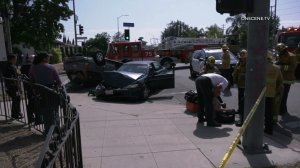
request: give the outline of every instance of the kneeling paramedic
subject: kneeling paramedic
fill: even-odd
[[[219,127],[222,125],[221,124],[215,121],[215,113],[213,105],[213,100],[216,89],[222,91],[226,90],[225,89],[228,85],[228,81],[222,76],[218,74],[213,73],[209,73],[201,76],[197,78],[195,82],[198,95],[198,103],[199,107],[197,115],[198,115],[198,123],[200,123],[204,122],[204,115],[207,122],[207,126],[215,127]]]

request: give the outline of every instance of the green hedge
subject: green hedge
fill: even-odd
[[[50,52],[51,52],[52,56],[50,58],[50,63],[53,64],[61,63],[62,61],[62,53],[60,49],[61,48],[52,48]]]

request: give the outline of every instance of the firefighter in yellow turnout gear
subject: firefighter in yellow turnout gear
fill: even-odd
[[[267,56],[266,79],[266,85],[267,91],[266,89],[265,110],[265,130],[264,128],[265,133],[272,135],[273,133],[273,119],[274,117],[278,118],[276,112],[278,107],[276,105],[276,100],[281,97],[281,93],[283,89],[283,79],[282,74],[279,67],[273,64],[273,60],[272,53],[268,52]]]
[[[292,53],[288,52],[286,44],[280,43],[278,45],[277,43],[276,49],[278,52],[278,56],[279,54],[278,60],[276,64],[280,66],[280,69],[282,73],[283,79],[284,88],[283,93],[279,114],[281,115],[288,114],[287,107],[287,101],[290,88],[291,84],[293,84],[295,80],[295,71],[297,64],[297,60],[296,56]]]
[[[244,96],[245,91],[246,67],[247,52],[244,48],[243,50],[241,50],[239,57],[239,61],[235,67],[235,68],[232,75],[233,77],[233,82],[237,84],[238,90],[238,113],[240,116],[240,121],[236,122],[236,126],[240,126],[243,124],[244,110]]]
[[[230,66],[230,55],[228,46],[225,43],[222,47],[223,54],[222,59],[222,68],[220,68],[220,69],[222,76],[226,78],[229,82],[230,83],[226,89],[229,89],[232,81]]]
[[[204,74],[209,73],[214,73],[221,74],[219,70],[215,65],[215,58],[213,56],[209,56],[207,60],[207,63],[204,68]]]

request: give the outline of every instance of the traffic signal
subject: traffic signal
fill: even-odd
[[[216,11],[221,14],[228,13],[230,14],[230,16],[236,15],[242,13],[248,13],[253,11],[253,0],[216,0]]]
[[[130,41],[130,33],[129,29],[125,29],[124,32],[124,37],[126,41]]]
[[[84,32],[83,27],[82,25],[79,25],[79,33],[81,36]]]

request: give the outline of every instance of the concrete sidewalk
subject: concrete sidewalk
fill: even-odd
[[[84,167],[102,168],[202,168],[218,167],[223,157],[237,133],[239,128],[232,125],[224,125],[219,128],[208,127],[201,125],[197,125],[197,118],[194,114],[185,112],[185,107],[182,105],[170,105],[147,102],[143,103],[117,103],[112,104],[104,101],[96,101],[91,98],[86,100],[86,94],[76,93],[70,93],[72,103],[78,110],[80,114],[82,145],[84,162]],[[272,150],[272,154],[264,154],[248,155],[243,153],[240,149],[236,148],[233,153],[226,167],[230,168],[253,167],[269,167],[275,165],[283,165],[294,164],[300,161],[299,141],[285,137],[284,135],[276,133],[272,136],[265,136],[263,141],[269,144],[269,148]]]

